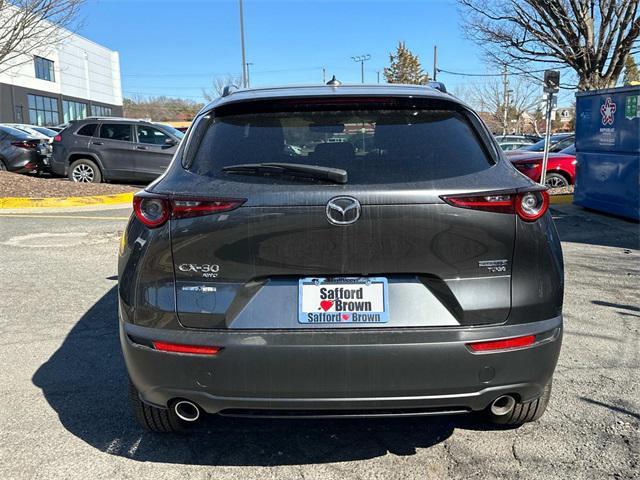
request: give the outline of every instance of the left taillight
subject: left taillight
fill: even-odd
[[[548,209],[549,203],[549,196],[547,191],[543,190],[533,190],[516,193],[484,193],[469,195],[447,195],[440,197],[447,203],[456,207],[486,211],[490,212],[516,214],[523,220],[529,222],[535,221],[544,215]]]
[[[156,228],[164,224],[169,219],[170,213],[170,207],[169,200],[161,197],[149,196],[135,195],[133,199],[133,206],[135,214],[140,221],[149,228]]]
[[[153,194],[141,193],[134,196],[133,203],[134,211],[138,219],[145,225],[150,228],[156,228],[164,224],[169,218],[180,219],[196,217],[205,215],[230,211],[238,207],[244,203],[245,199],[204,199],[182,198],[171,198]]]

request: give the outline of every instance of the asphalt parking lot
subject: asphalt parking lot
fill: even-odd
[[[121,209],[75,212],[0,213],[0,339],[1,345],[0,478],[99,478],[332,479],[565,478],[569,479],[640,478],[640,256],[639,225],[569,206],[558,206],[553,210],[563,243],[566,272],[564,344],[554,380],[554,391],[548,411],[539,422],[516,429],[493,428],[472,416],[409,419],[308,421],[208,419],[187,436],[165,436],[142,431],[130,416],[126,399],[126,375],[117,336],[116,293],[116,254],[119,237],[129,212]]]

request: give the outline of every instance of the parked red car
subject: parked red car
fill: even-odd
[[[550,188],[557,188],[566,187],[574,184],[576,167],[575,145],[564,149],[557,153],[550,153],[548,158],[547,171],[545,180],[545,184]],[[522,153],[516,153],[520,151],[514,151],[508,157],[516,169],[533,180],[539,182],[541,176],[543,155],[542,152],[532,152],[522,151]]]

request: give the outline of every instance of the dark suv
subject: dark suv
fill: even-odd
[[[306,87],[235,91],[211,103],[199,114],[165,175],[134,197],[134,211],[121,241],[119,257],[119,306],[121,343],[130,379],[130,397],[135,415],[144,426],[155,431],[178,431],[205,413],[240,416],[331,417],[446,414],[484,411],[495,423],[518,424],[538,419],[546,409],[562,338],[563,263],[560,244],[549,209],[547,190],[515,170],[477,115],[454,97],[425,86],[384,86]]]
[[[146,182],[154,180],[166,170],[184,134],[167,125],[138,120],[107,117],[108,118],[88,118],[81,121],[71,122],[64,130],[54,137],[51,167],[54,174],[65,176],[76,182],[95,182],[121,180]]]

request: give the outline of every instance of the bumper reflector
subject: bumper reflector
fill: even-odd
[[[209,346],[200,346],[170,343],[166,342],[154,341],[152,343],[155,349],[161,351],[177,353],[182,353],[206,355],[216,355],[223,347]]]
[[[535,335],[529,335],[525,336],[500,340],[469,343],[467,345],[473,352],[481,352],[503,350],[525,347],[531,345],[535,342]]]

